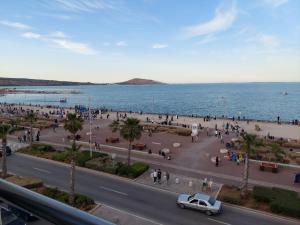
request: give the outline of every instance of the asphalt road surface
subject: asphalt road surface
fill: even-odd
[[[300,224],[300,221],[288,220],[267,214],[242,209],[224,205],[223,212],[221,215],[211,216],[207,216],[201,212],[179,208],[176,204],[177,197],[175,194],[153,188],[130,181],[101,173],[84,169],[78,169],[76,172],[76,192],[92,197],[97,201],[115,208],[129,212],[152,221],[157,224],[184,225],[250,225],[291,225]],[[29,176],[41,178],[45,184],[58,187],[67,191],[69,183],[69,166],[30,157],[19,154],[14,154],[8,158],[8,170],[16,174],[23,176]]]

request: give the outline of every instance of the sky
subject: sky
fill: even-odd
[[[18,77],[103,83],[118,82],[137,77],[156,80],[169,83],[199,83],[284,81],[285,82],[300,82],[300,0],[294,0],[167,0],[9,0],[0,0],[0,77]]]

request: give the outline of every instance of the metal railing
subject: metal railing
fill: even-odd
[[[2,179],[0,179],[0,197],[5,200],[35,215],[52,223],[60,225],[115,225],[100,218],[94,216],[85,212],[62,203],[32,191],[9,182]]]

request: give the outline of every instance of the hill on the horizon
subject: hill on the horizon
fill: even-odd
[[[131,79],[127,81],[117,83],[115,84],[124,85],[140,85],[155,84],[163,84],[162,82],[156,81],[150,79],[134,78],[135,79]]]
[[[92,85],[95,83],[85,82],[77,82],[65,81],[47,80],[37,79],[19,78],[10,78],[0,77],[0,86],[59,86],[78,85]]]

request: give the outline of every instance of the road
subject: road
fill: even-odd
[[[130,212],[134,214],[154,221],[158,224],[183,225],[216,225],[220,224],[227,225],[254,225],[291,225],[300,224],[300,221],[297,222],[276,217],[270,215],[237,208],[225,205],[223,214],[209,217],[202,213],[190,210],[183,210],[177,207],[175,203],[177,198],[175,194],[153,188],[125,179],[119,178],[94,171],[90,171],[85,169],[76,170],[76,192],[78,192],[94,198],[97,201],[116,208]],[[67,190],[69,183],[69,169],[68,165],[64,165],[49,161],[33,158],[19,154],[14,154],[8,158],[8,165],[9,171],[22,176],[29,176],[41,178],[45,184],[58,187]]]

